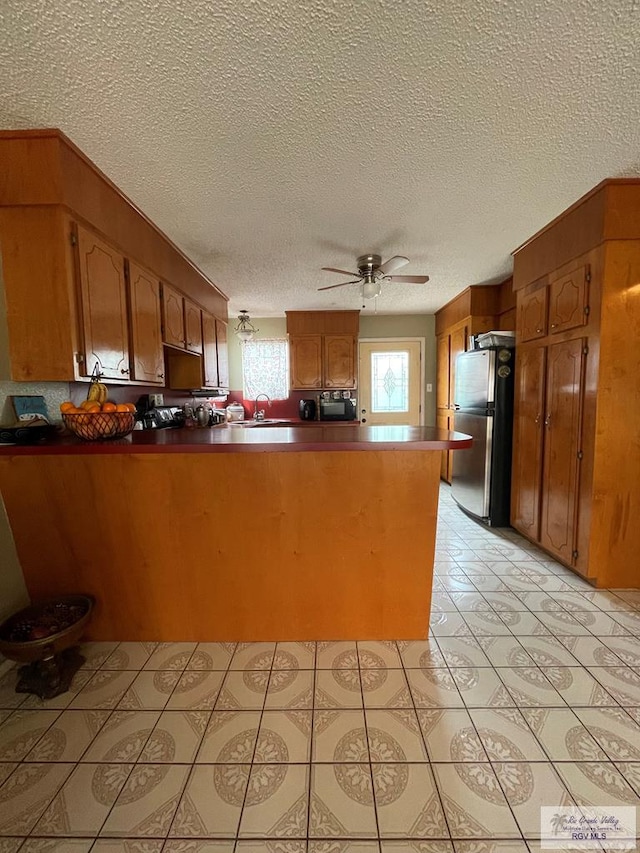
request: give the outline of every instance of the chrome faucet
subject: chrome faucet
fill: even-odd
[[[264,394],[258,394],[255,399],[254,406],[254,411],[253,416],[254,420],[264,420],[265,414],[265,409],[258,410],[258,400],[263,396],[267,401],[269,406],[271,406],[271,401],[268,395]]]

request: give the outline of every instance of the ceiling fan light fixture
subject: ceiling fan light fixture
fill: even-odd
[[[363,298],[370,299],[379,296],[381,293],[381,286],[380,282],[376,280],[372,277],[367,277],[367,279],[363,285]]]
[[[234,332],[241,342],[246,342],[252,340],[254,336],[259,330],[252,325],[248,310],[242,309],[238,317],[238,325],[235,327]]]

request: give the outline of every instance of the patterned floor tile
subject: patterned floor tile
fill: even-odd
[[[614,706],[618,703],[601,685],[591,674],[581,667],[573,667],[558,666],[554,667],[545,667],[544,673],[560,695],[570,707],[587,706]]]
[[[426,708],[432,707],[437,708],[450,708],[463,707],[463,702],[451,673],[448,669],[428,668],[430,669],[419,669],[405,670],[415,706]]]
[[[360,710],[340,710],[325,709],[314,711],[312,750],[312,761],[317,762],[327,762],[331,763],[346,762],[356,763],[369,760],[364,713]]]
[[[20,849],[24,853],[89,853],[90,850],[95,850],[100,853],[99,849],[94,843],[93,838],[88,839],[78,838],[28,838]],[[0,851],[4,852],[0,843]],[[135,853],[132,849],[131,853]]]
[[[438,645],[447,666],[451,668],[466,667],[491,667],[491,662],[483,650],[478,640],[470,636],[457,638],[441,638],[437,640]]]
[[[262,709],[264,705],[270,672],[266,669],[234,671],[227,672],[226,676],[215,705],[215,710],[245,710]]]
[[[239,838],[265,837],[270,838],[306,839],[309,795],[309,767],[305,765],[265,764],[254,764],[251,770],[239,831]]]
[[[370,756],[372,762],[422,762],[427,760],[427,753],[416,714],[415,709],[399,709],[395,710],[365,710],[366,725]]]
[[[615,762],[617,768],[622,774],[638,796],[640,796],[640,762]]]
[[[43,700],[39,697],[35,695],[28,695],[19,706],[21,710],[33,709],[38,710],[62,710],[70,707],[72,703],[78,696],[85,686],[87,686],[92,678],[98,675],[95,671],[87,670],[79,670],[73,677],[68,691],[60,694],[50,699]]]
[[[611,659],[599,661],[594,661],[594,663],[607,666],[619,666],[619,661],[626,665],[636,667],[640,666],[640,643],[636,637],[606,637],[601,640],[614,654],[620,661]]]
[[[492,765],[521,831],[524,837],[528,839],[540,838],[541,824],[541,806],[571,807],[575,805],[573,799],[550,763],[533,762],[505,763],[497,762]]]
[[[35,834],[68,837],[76,836],[97,835],[116,800],[132,769],[132,765],[126,764],[82,764],[78,765],[45,811],[35,827]]]
[[[333,708],[354,709],[363,707],[362,689],[359,669],[335,669],[331,670],[317,670],[315,680],[315,708]]]
[[[279,763],[288,764],[309,762],[310,756],[312,725],[312,712],[304,710],[293,710],[289,711],[265,711],[262,715],[254,759],[254,763]]]
[[[235,670],[270,670],[273,662],[276,644],[267,642],[260,643],[239,643],[236,648],[230,664],[230,669]]]
[[[209,723],[196,759],[198,763],[250,763],[252,760],[260,722],[260,711],[215,711],[211,716]]]
[[[289,669],[302,670],[307,670],[315,668],[316,644],[313,642],[279,642],[277,644],[272,666],[273,670]]]
[[[442,653],[435,639],[402,643],[398,643],[399,650],[401,655],[402,662],[405,668],[420,668],[445,667],[445,661]]]
[[[225,676],[225,671],[210,671],[204,670],[186,670],[179,678],[166,706],[166,710],[212,710],[218,698]]]
[[[139,761],[153,763],[189,763],[193,762],[207,728],[210,716],[210,711],[166,711],[162,713],[140,756]]]
[[[314,684],[314,670],[299,670],[292,668],[272,670],[270,674],[265,704],[264,708],[273,709],[303,708],[308,709],[313,708]]]
[[[55,721],[59,715],[59,711],[53,710],[16,710],[2,728],[2,737],[0,741],[0,760],[9,762],[22,760],[30,750],[40,739]]]
[[[530,761],[545,760],[545,754],[531,732],[521,712],[515,708],[496,708],[492,709],[477,709],[468,711],[489,759],[493,761]]]
[[[111,709],[116,707],[126,691],[138,675],[136,671],[109,671],[104,669],[95,673],[70,703],[70,707],[74,709]]]
[[[236,643],[199,643],[187,664],[187,670],[216,670],[227,671],[236,646]]]
[[[356,644],[353,640],[343,642],[322,642],[317,644],[316,661],[316,665],[318,669],[359,669],[359,664]]]
[[[357,644],[359,664],[361,670],[368,669],[381,669],[385,668],[396,669],[403,667],[398,649],[394,642],[386,641],[372,641],[362,642],[358,641]]]
[[[118,646],[118,642],[90,642],[81,644],[80,648],[80,652],[85,659],[82,669],[96,670],[100,668],[106,661],[111,654]]]
[[[573,711],[569,709],[541,708],[523,708],[521,712],[551,761],[573,761],[606,760],[607,757]]]
[[[520,832],[490,764],[486,763],[434,764],[432,766],[444,808],[451,837],[455,839],[488,838],[521,838]]]
[[[617,708],[575,708],[576,715],[610,760],[629,761],[640,761],[640,727],[624,710]],[[583,760],[596,760],[596,756],[591,756],[584,751],[571,757],[576,761]]]
[[[309,838],[345,838],[356,837],[361,839],[374,838],[377,834],[377,828],[370,766],[366,764],[336,764],[332,765],[313,765],[311,775],[311,788],[309,826]]]
[[[492,610],[484,612],[471,613],[467,612],[463,614],[463,618],[470,630],[476,637],[481,636],[513,636],[510,628],[500,616]]]
[[[512,668],[497,668],[496,672],[511,695],[515,703],[520,707],[544,706],[551,707],[565,707],[565,702],[545,675],[542,669],[534,666],[530,667],[525,666]]]
[[[361,677],[364,706],[368,708],[394,708],[413,707],[413,702],[405,674],[402,669],[383,669],[361,669]]]
[[[153,671],[149,670],[140,672],[124,694],[117,707],[124,710],[162,710],[166,705],[180,678],[180,672],[172,670],[161,670]]]
[[[430,627],[433,634],[436,638],[441,637],[450,637],[462,635],[468,635],[472,633],[471,629],[463,617],[460,613],[441,613],[432,615],[430,622]]]
[[[431,769],[427,764],[373,764],[372,769],[375,799],[380,838],[429,839],[449,839],[449,833]]]
[[[589,671],[618,703],[625,707],[640,707],[640,675],[631,668],[624,666],[609,666],[607,667],[591,667]]]
[[[159,717],[159,712],[115,711],[105,723],[98,734],[82,757],[82,762],[90,762],[131,763],[137,761]]]
[[[143,667],[144,670],[169,670],[180,671],[184,670],[196,648],[196,643],[192,642],[190,643],[159,643]]]
[[[0,787],[4,782],[18,766],[18,762],[2,762],[0,765]]]
[[[381,853],[454,853],[454,846],[451,841],[439,840],[419,840],[415,839],[402,841],[384,840],[381,841]],[[469,850],[469,853],[477,853],[477,851]]]
[[[102,727],[109,718],[112,712],[107,710],[68,710],[63,712],[28,754],[26,760],[39,762],[46,761],[79,761]]]
[[[611,642],[617,643],[627,638],[606,638],[606,644],[594,637],[572,637],[562,636],[558,640],[583,667],[600,666],[617,666],[622,662],[609,646]],[[569,662],[567,665],[576,665]]]
[[[162,853],[234,853],[235,841],[231,840],[173,839],[169,838],[162,848]],[[242,846],[245,853],[272,853],[271,848],[267,846],[268,842],[256,842],[264,846],[260,849],[251,850],[247,848],[253,843],[248,841],[246,849],[243,843],[238,843],[238,850]],[[305,850],[290,850],[282,849],[282,853],[305,853]],[[147,853],[146,848],[139,851],[131,851],[131,853]],[[129,851],[122,851],[122,853],[129,853]]]
[[[142,668],[156,648],[157,643],[145,643],[121,642],[107,659],[103,665],[102,669],[113,670],[138,670]]]
[[[578,806],[600,805],[629,806],[640,807],[640,799],[636,793],[613,764],[606,762],[562,762],[554,764],[555,768]]]
[[[464,762],[468,761],[483,762],[488,760],[469,714],[464,710],[421,710],[417,711],[418,720],[422,731],[429,758],[432,762]]]
[[[29,764],[25,763],[18,766],[4,783],[0,792],[0,836],[14,836],[20,834],[25,835],[29,833],[74,768],[75,764],[65,763],[39,763]]]
[[[181,796],[190,768],[184,765],[152,764],[138,764],[133,770],[121,791],[101,831],[103,836],[136,837],[150,837],[163,838],[167,835]]]
[[[450,670],[465,706],[470,707],[508,707],[516,704],[511,695],[497,675],[494,669],[486,667],[457,667]]]
[[[479,637],[477,641],[482,650],[486,656],[494,667],[509,667],[530,666],[534,664],[533,658],[527,652],[524,646],[514,637]]]
[[[237,834],[249,776],[250,766],[241,764],[219,764],[215,765],[196,765],[192,770],[169,832],[170,837],[194,838],[203,837],[234,839]]]

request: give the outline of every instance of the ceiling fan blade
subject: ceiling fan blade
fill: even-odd
[[[321,270],[334,272],[346,275],[354,275],[353,271],[348,271],[340,269],[334,268],[323,267]]]
[[[357,279],[352,281],[344,282],[340,284],[318,288],[319,291],[322,291],[337,288],[351,284],[360,283],[363,279]]]
[[[429,276],[393,275],[389,276],[385,276],[384,279],[386,281],[421,284],[425,283],[429,281]]]
[[[379,272],[382,272],[385,276],[402,267],[409,263],[409,259],[402,256],[394,256],[383,263],[379,268]]]

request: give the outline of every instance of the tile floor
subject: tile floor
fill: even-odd
[[[488,531],[463,515],[442,487],[430,639],[416,642],[201,644],[88,643],[83,651],[88,659],[69,693],[47,703],[14,692],[14,670],[0,680],[0,853],[85,853],[160,853],[348,853],[525,853],[539,850],[539,806],[595,804],[640,805],[640,591],[597,591],[510,531]]]

